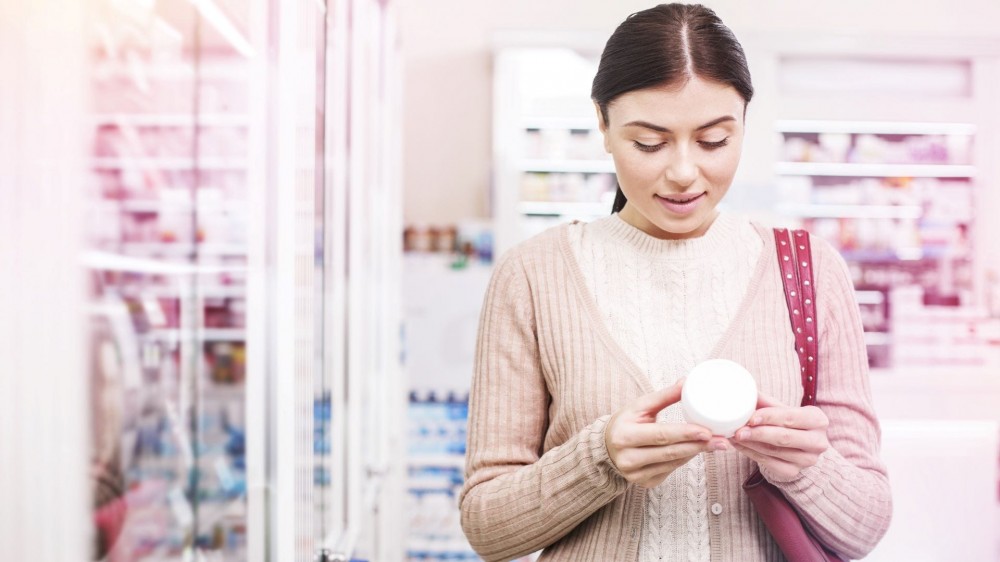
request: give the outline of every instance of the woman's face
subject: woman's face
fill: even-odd
[[[744,100],[733,87],[717,82],[704,80],[696,76],[680,86],[657,87],[629,92],[613,100],[608,107],[608,123],[604,123],[598,112],[606,150],[612,154],[620,186],[628,201],[620,213],[621,219],[651,235],[663,239],[691,238],[703,235],[717,215],[716,206],[726,194],[735,174],[740,159],[744,129]]]

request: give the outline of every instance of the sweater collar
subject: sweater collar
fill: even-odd
[[[660,258],[681,259],[708,258],[731,250],[735,247],[733,240],[738,236],[739,220],[737,216],[721,211],[703,236],[688,239],[670,240],[659,239],[626,222],[616,213],[595,222],[595,226],[613,241],[631,248],[643,255]]]

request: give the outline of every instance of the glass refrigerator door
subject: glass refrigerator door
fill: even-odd
[[[94,294],[92,362],[98,540],[94,558],[116,561],[308,561],[343,558],[402,559],[401,509],[379,507],[403,497],[401,425],[387,420],[393,412],[403,420],[406,396],[399,366],[398,290],[400,213],[399,151],[391,131],[398,123],[396,36],[389,3],[370,0],[167,0],[142,2],[101,0],[93,41],[94,148],[88,262]]]
[[[260,49],[247,38],[250,2],[179,1],[131,2],[105,0],[95,3],[91,49],[93,142],[88,204],[89,249],[85,257],[91,282],[91,366],[94,445],[92,459],[96,537],[91,559],[118,561],[159,560],[247,560],[248,525],[246,442],[248,194],[252,183],[248,139],[263,119],[250,113],[251,67]]]

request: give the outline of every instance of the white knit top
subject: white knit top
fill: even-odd
[[[683,240],[659,240],[625,222],[618,214],[586,224],[580,223],[569,229],[570,243],[588,287],[614,338],[648,377],[656,389],[669,386],[708,356],[734,317],[747,288],[764,241],[746,218],[721,212],[704,236]],[[699,455],[672,473],[661,485],[647,493],[639,561],[644,562],[675,561],[706,562],[710,559],[708,497],[703,455]],[[680,408],[668,408],[660,413],[659,421],[683,423]]]

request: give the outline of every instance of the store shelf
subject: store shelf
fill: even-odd
[[[94,76],[96,80],[101,81],[111,79],[128,79],[139,82],[149,79],[160,80],[175,82],[182,80],[193,80],[198,79],[203,81],[218,80],[245,82],[250,76],[250,65],[239,62],[234,62],[238,59],[212,60],[201,60],[196,73],[194,64],[185,64],[180,62],[160,63],[141,66],[122,61],[101,59],[93,67]]]
[[[858,304],[876,305],[882,304],[885,300],[885,295],[882,291],[864,290],[856,290],[855,293]]]
[[[200,394],[206,398],[225,401],[243,401],[246,397],[246,388],[244,384],[240,383],[225,384],[213,382],[209,382],[202,385],[199,389]]]
[[[777,120],[774,126],[776,131],[783,133],[796,133],[805,134],[828,133],[860,134],[903,135],[972,135],[976,133],[975,125],[964,123],[931,123],[909,122],[869,121],[830,121],[808,120]]]
[[[148,200],[126,199],[124,200],[108,200],[101,208],[109,211],[139,213],[191,213],[196,207],[199,213],[226,214],[246,214],[247,203],[232,200],[218,201],[193,205],[187,201]]]
[[[122,250],[127,254],[135,256],[187,256],[194,252],[195,248],[189,243],[168,242],[152,243],[127,243],[122,245]],[[200,243],[197,249],[198,255],[223,256],[245,256],[247,252],[247,247],[240,245]]]
[[[890,334],[883,332],[865,332],[864,337],[865,343],[870,346],[874,346],[878,345],[881,346],[890,345],[892,341]]]
[[[923,212],[921,207],[916,205],[860,205],[814,204],[796,204],[784,203],[777,206],[778,212],[786,216],[806,218],[879,218],[912,219],[920,218]]]
[[[125,158],[104,157],[92,159],[92,168],[100,170],[143,169],[172,170],[188,170],[196,168],[206,170],[245,170],[248,166],[248,160],[240,158],[219,158],[209,157],[199,158],[196,163],[194,158],[182,157],[153,157],[145,158],[129,157]]]
[[[856,249],[839,251],[847,262],[871,263],[888,263],[939,259],[945,256],[946,248],[927,247],[925,248],[901,248],[894,250],[860,250]]]
[[[227,273],[246,273],[246,267],[235,265],[210,265],[192,264],[186,261],[180,262],[170,262],[133,256],[122,255],[111,252],[91,250],[83,253],[80,261],[84,266],[95,270],[114,271],[168,275],[218,274]]]
[[[520,171],[526,172],[557,173],[615,173],[614,164],[612,160],[585,160],[563,159],[527,159],[520,162],[518,167]]]
[[[114,113],[112,114],[98,114],[93,117],[93,123],[97,126],[105,126],[109,125],[143,127],[190,127],[195,126],[228,127],[241,127],[249,125],[249,117],[244,114],[231,114],[221,113],[209,114],[187,113],[165,114],[135,113]]]
[[[242,342],[246,340],[246,330],[242,329],[212,328],[205,328],[198,334],[190,330],[167,329],[154,330],[144,335],[150,337],[165,340],[169,342],[176,343],[181,340],[196,340],[204,342]]]
[[[519,212],[524,215],[559,216],[601,216],[610,214],[610,206],[602,203],[580,202],[539,202],[525,201],[518,204],[518,208]]]
[[[522,121],[522,129],[528,130],[531,129],[544,130],[548,129],[557,130],[567,130],[598,131],[596,117],[590,119],[537,117],[535,118],[527,118]]]
[[[970,178],[975,177],[975,166],[965,165],[892,164],[829,163],[806,162],[780,162],[775,165],[775,172],[780,175],[805,176],[871,177],[919,177],[942,178]]]
[[[464,470],[465,466],[465,456],[460,454],[448,455],[444,454],[440,455],[426,455],[412,454],[407,458],[407,463],[412,467],[441,467],[456,468]]]
[[[168,298],[183,298],[194,295],[195,290],[201,298],[246,298],[247,288],[241,285],[211,285],[199,284],[196,289],[190,286],[161,286],[147,287],[128,292],[129,295],[145,297]]]

